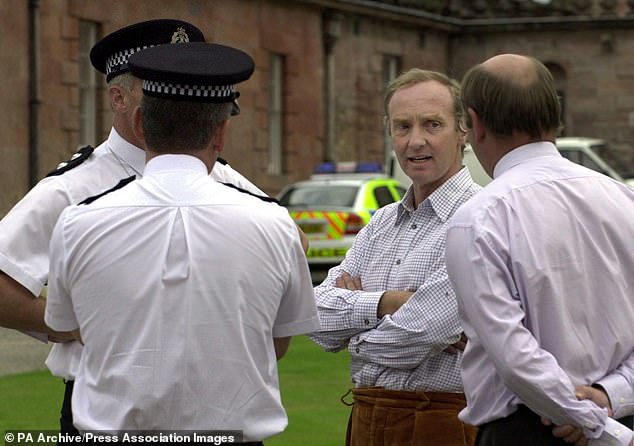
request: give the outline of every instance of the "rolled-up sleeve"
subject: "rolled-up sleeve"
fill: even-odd
[[[378,322],[377,313],[378,304],[384,291],[347,290],[335,286],[336,280],[345,272],[354,277],[361,276],[364,253],[369,247],[373,223],[372,222],[362,229],[355,239],[344,260],[340,265],[331,269],[326,279],[318,286],[314,290],[321,327],[319,331],[310,334],[310,338],[325,350],[335,352],[346,348],[351,337],[358,333],[375,327]]]

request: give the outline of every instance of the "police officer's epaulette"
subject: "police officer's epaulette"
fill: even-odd
[[[218,162],[223,165],[228,165],[228,161],[223,158],[219,157],[217,157],[216,162]]]
[[[93,153],[94,149],[92,146],[88,145],[83,147],[73,154],[69,160],[59,164],[56,169],[50,172],[46,175],[47,177],[60,175],[70,170],[84,162]]]
[[[108,194],[122,188],[136,179],[135,174],[133,176],[120,180],[118,184],[111,188],[97,195],[90,197],[86,198],[86,199],[79,203],[79,205],[87,205]]]
[[[280,204],[278,200],[272,197],[271,197],[264,195],[259,195],[229,183],[220,182],[224,185],[232,188],[240,192],[250,195],[259,199],[263,201],[268,202],[274,203],[279,205]]]

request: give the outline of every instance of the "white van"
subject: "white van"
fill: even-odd
[[[556,142],[559,150],[563,156],[572,161],[611,177],[634,187],[634,175],[631,168],[623,163],[610,164],[600,155],[613,153],[605,141],[596,138],[578,137],[559,137]],[[463,163],[469,170],[471,175],[475,182],[483,186],[492,180],[486,173],[480,164],[471,146],[467,145],[464,152]],[[386,161],[386,173],[406,185],[412,183],[399,166],[393,150]]]
[[[561,137],[557,139],[557,147],[564,157],[574,162],[609,176],[630,186],[634,186],[634,173],[632,167],[626,163],[615,159],[610,163],[607,159],[608,157],[617,158],[617,153],[603,140],[594,138],[578,137]]]

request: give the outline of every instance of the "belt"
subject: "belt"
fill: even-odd
[[[375,405],[389,407],[411,408],[419,410],[433,406],[441,405],[446,408],[453,406],[459,410],[463,409],[466,405],[466,399],[463,393],[412,391],[391,390],[381,387],[362,387],[353,389],[341,398],[345,405],[351,405],[343,400],[351,391],[355,401],[361,401]]]

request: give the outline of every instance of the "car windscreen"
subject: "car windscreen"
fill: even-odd
[[[591,147],[600,156],[622,177],[626,179],[634,177],[634,169],[629,161],[625,157],[622,152],[613,148],[613,147],[606,144],[596,144]]]
[[[287,207],[353,207],[358,190],[358,186],[350,185],[339,185],[325,184],[323,185],[304,185],[300,187],[293,187],[286,192],[280,199],[280,204]]]

